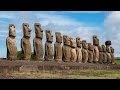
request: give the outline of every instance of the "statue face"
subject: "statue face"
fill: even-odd
[[[84,41],[83,39],[82,43],[82,47],[85,49],[89,48],[88,47],[88,45],[85,39]]]
[[[103,52],[106,52],[106,48],[105,45],[102,45],[102,48]]]
[[[93,45],[94,45],[98,46],[99,44],[99,40],[95,34],[93,37]]]
[[[60,32],[56,32],[55,35],[56,33],[56,42],[61,43],[62,43],[62,37]]]
[[[64,45],[70,46],[70,38],[66,35],[64,35],[63,38]]]
[[[94,46],[90,43],[87,43],[88,47],[87,45],[88,49],[88,50],[92,50],[93,51],[94,50]]]
[[[82,42],[81,44],[80,38],[76,38],[77,47],[82,47]]]
[[[41,29],[41,25],[39,23],[35,23],[34,25],[35,29],[35,33],[37,38],[41,38],[42,40],[43,36],[43,30]]]
[[[92,48],[91,47],[91,43],[88,43],[88,49]]]
[[[9,36],[16,37],[15,25],[14,24],[10,24],[9,27]]]
[[[30,38],[31,36],[31,31],[28,24],[27,23],[23,23],[23,27],[24,37],[26,37]]]
[[[51,31],[50,30],[46,30],[46,38],[48,42],[53,42],[53,36]]]
[[[114,48],[110,47],[112,53],[114,53]]]
[[[71,46],[71,47],[75,47],[73,48],[77,47],[76,40],[72,38],[70,38]]]

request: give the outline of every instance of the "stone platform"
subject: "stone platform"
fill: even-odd
[[[50,62],[46,61],[47,62],[43,61],[45,62],[37,61],[28,61],[18,60],[14,61],[4,60],[0,60],[0,72],[7,70],[7,71],[11,70],[24,71],[30,71],[45,70],[63,70],[78,69],[76,70],[89,69],[104,70],[109,70],[113,69],[116,70],[120,70],[120,65],[111,65],[101,64],[85,63],[86,64],[82,63],[78,63],[68,62],[63,62],[59,63],[54,61],[48,61]]]

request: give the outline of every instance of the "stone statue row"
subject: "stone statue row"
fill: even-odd
[[[95,34],[93,37],[93,46],[91,43],[87,43],[86,39],[81,41],[79,37],[78,37],[75,39],[66,35],[62,35],[64,36],[62,37],[60,32],[57,32],[55,33],[56,37],[56,41],[54,45],[54,51],[53,48],[52,44],[53,40],[53,36],[51,31],[50,30],[46,30],[46,38],[45,49],[45,53],[44,55],[44,51],[42,43],[43,35],[43,31],[41,28],[41,27],[40,23],[36,23],[34,24],[35,30],[35,37],[33,40],[34,54],[35,60],[46,61],[52,61],[54,60],[58,62],[72,62],[85,63],[89,62],[90,63],[109,63],[114,64],[115,59],[114,58],[114,50],[111,46],[110,48],[111,42],[112,41],[107,41],[106,40],[105,45],[99,45],[99,40]],[[28,23],[23,23],[23,37],[21,40],[22,58],[24,60],[30,60],[31,56],[31,47],[30,40],[29,40],[31,36],[31,31]],[[15,30],[15,26],[14,24],[10,24],[9,27],[9,38],[8,36],[6,40],[7,52],[7,59],[12,60],[17,60],[17,49],[15,40],[16,34]],[[63,46],[61,46],[62,41],[63,39]]]

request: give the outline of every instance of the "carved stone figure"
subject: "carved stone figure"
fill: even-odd
[[[107,63],[111,63],[111,59],[112,61],[111,56],[111,48],[110,50],[111,41],[107,41],[105,42],[106,48],[107,59]]]
[[[92,43],[88,43],[88,62],[91,63],[93,62],[93,59],[94,49],[93,45],[90,44]]]
[[[82,59],[83,63],[87,63],[88,59],[88,46],[86,40],[82,40]]]
[[[76,40],[77,46],[76,50],[77,56],[77,61],[78,63],[82,63],[82,42],[81,42],[79,37],[77,37]]]
[[[99,63],[102,64],[103,62],[103,51],[102,46],[99,45],[98,47],[99,51]]]
[[[93,59],[95,63],[99,61],[99,52],[98,48],[99,44],[99,40],[95,34],[93,37],[94,52],[94,59]]]
[[[7,52],[7,59],[12,60],[17,60],[17,50],[15,38],[16,37],[15,26],[14,24],[9,24],[9,35],[6,40]]]
[[[70,45],[71,47],[70,43],[70,39],[67,35],[63,35],[63,45],[62,49],[63,53],[63,61],[65,62],[69,62],[71,58],[71,49]]]
[[[30,40],[29,40],[31,36],[31,31],[29,27],[28,23],[23,23],[23,39],[22,37],[21,41],[22,55],[22,59],[26,60],[30,60],[31,56],[31,47]]]
[[[62,41],[62,37],[60,32],[57,32],[55,33],[56,37],[56,41],[54,45],[54,57],[55,61],[60,62],[62,62],[62,49],[61,45]]]
[[[114,53],[114,49],[111,45],[110,50],[111,48],[111,55],[112,61],[111,59],[113,65],[114,63],[115,65],[115,60]]]
[[[76,47],[77,47],[76,40],[77,39],[70,38],[70,42],[71,46],[70,44],[71,48],[71,56],[70,61],[72,62],[76,62],[77,58]]]
[[[107,63],[107,58],[106,49],[105,45],[102,45],[102,53],[103,59],[103,63]]]
[[[52,61],[54,58],[54,53],[52,44],[53,40],[53,36],[51,31],[50,30],[46,30],[46,37],[45,50],[45,60],[48,61]]]
[[[44,52],[42,43],[43,35],[43,29],[42,31],[40,23],[36,23],[34,24],[35,30],[35,38],[33,40],[34,54],[35,59],[38,60],[43,61],[44,59]]]

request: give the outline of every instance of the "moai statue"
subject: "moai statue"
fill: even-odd
[[[54,53],[52,44],[53,40],[53,38],[52,31],[48,30],[46,30],[46,37],[45,50],[45,61],[53,61],[54,57]]]
[[[88,62],[91,63],[93,62],[93,59],[94,49],[93,45],[90,44],[92,43],[88,43]]]
[[[70,38],[70,42],[71,50],[71,56],[70,61],[72,62],[76,62],[77,58],[76,47],[77,47],[76,40],[77,39]]]
[[[42,31],[40,23],[36,23],[34,24],[35,30],[35,38],[33,40],[34,54],[35,59],[38,60],[43,61],[44,59],[44,52],[42,43],[43,35],[43,29]]]
[[[114,49],[111,45],[110,50],[111,48],[111,52],[112,64],[115,64],[115,60],[114,53]]]
[[[102,50],[103,62],[104,63],[106,64],[107,62],[107,58],[106,49],[105,45],[102,45]]]
[[[94,52],[94,58],[93,56],[94,60],[93,58],[94,61],[93,62],[95,63],[99,61],[99,52],[98,48],[99,44],[99,40],[95,34],[93,37]]]
[[[69,62],[71,58],[71,50],[70,43],[70,39],[67,35],[63,35],[63,45],[62,49],[63,53],[63,61],[65,62]]]
[[[88,59],[88,46],[86,40],[82,40],[82,59],[83,63],[87,63]]]
[[[110,64],[112,60],[111,55],[111,48],[110,50],[111,41],[107,41],[105,42],[106,48],[107,59],[107,63]]]
[[[62,62],[62,49],[61,45],[62,41],[62,37],[60,32],[57,32],[55,33],[56,37],[56,41],[54,45],[54,60],[58,62]]]
[[[82,63],[82,42],[81,42],[79,37],[77,37],[76,40],[77,46],[76,50],[77,56],[77,61],[78,63]]]
[[[16,60],[17,58],[17,50],[15,38],[16,37],[15,26],[14,24],[9,24],[9,35],[6,40],[7,52],[7,59],[12,60]]]
[[[31,36],[31,31],[29,27],[28,23],[23,23],[23,39],[22,37],[21,41],[22,55],[22,59],[25,60],[30,60],[31,58],[31,47],[30,40],[29,40]]]
[[[103,62],[103,51],[102,46],[99,45],[98,47],[99,51],[99,63],[102,64]]]

